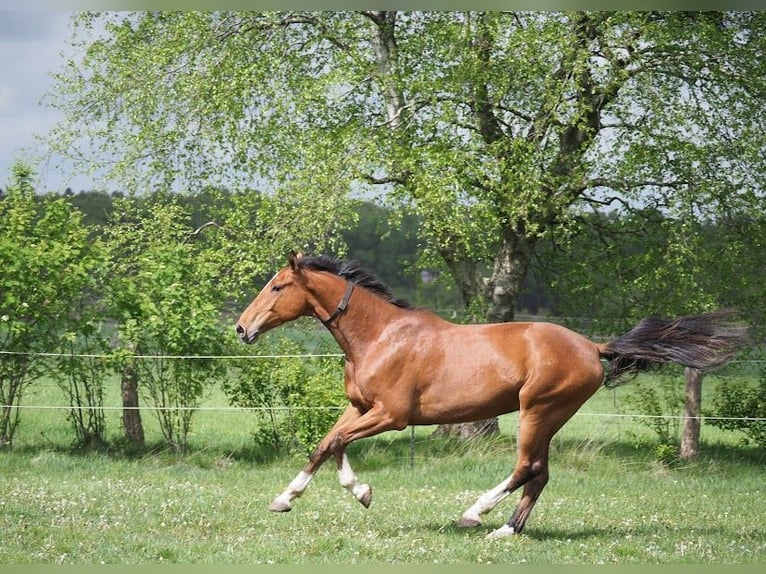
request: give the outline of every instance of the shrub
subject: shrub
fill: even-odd
[[[668,458],[672,447],[676,448],[680,438],[680,415],[684,405],[683,385],[679,380],[678,376],[670,373],[657,375],[650,380],[636,380],[627,391],[625,401],[634,412],[647,415],[636,420],[653,431],[657,436],[660,448],[656,450],[657,458],[661,460]]]
[[[46,372],[47,364],[42,354],[54,352],[66,343],[67,332],[78,330],[83,317],[83,300],[92,287],[92,270],[99,263],[94,241],[90,241],[80,214],[60,196],[37,197],[32,186],[33,171],[27,166],[18,163],[13,169],[13,180],[0,201],[0,350],[5,351],[0,356],[0,404],[5,405],[0,411],[0,447],[10,446],[19,422],[21,401],[29,386]]]
[[[110,256],[108,283],[105,287],[106,303],[117,322],[117,340],[124,351],[116,358],[122,371],[130,364],[137,377],[139,389],[152,405],[168,446],[175,451],[185,451],[193,415],[206,393],[225,377],[226,369],[217,361],[204,359],[180,359],[176,357],[211,356],[219,355],[223,347],[219,313],[224,297],[222,261],[192,227],[190,213],[179,205],[176,197],[158,195],[150,201],[138,203],[125,200],[116,202],[110,224],[105,230],[106,243]],[[145,355],[149,357],[132,362],[131,355]]]
[[[714,407],[708,422],[721,429],[743,432],[747,438],[761,447],[766,447],[766,368],[761,373],[757,386],[743,379],[732,379],[719,386],[714,398]]]
[[[272,358],[268,355],[300,355],[305,352],[296,342],[286,337],[280,337],[269,345],[262,341],[264,358],[255,357],[241,361],[231,379],[225,382],[223,386],[231,405],[254,410],[258,420],[258,427],[254,437],[260,445],[280,449],[310,451],[330,429],[339,416],[341,409],[346,402],[343,383],[342,359],[333,357],[306,358],[300,357]],[[322,346],[317,350],[318,354],[336,352],[328,346]]]

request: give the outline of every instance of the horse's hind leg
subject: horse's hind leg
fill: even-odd
[[[546,485],[549,477],[547,461],[545,461],[544,468],[525,483],[524,486],[522,497],[514,512],[508,522],[501,527],[490,534],[489,537],[496,538],[521,533],[524,527],[525,523],[535,504],[540,494]]]
[[[543,437],[522,418],[520,419],[519,436],[519,450],[517,464],[510,477],[479,497],[475,504],[463,513],[458,525],[462,527],[473,527],[481,525],[481,515],[488,513],[498,504],[519,487],[524,486],[523,496],[509,522],[495,532],[492,536],[500,536],[520,532],[540,493],[548,482],[548,439]]]

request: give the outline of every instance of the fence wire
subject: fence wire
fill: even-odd
[[[49,410],[115,411],[137,410],[158,411],[190,411],[255,412],[286,411],[342,411],[346,407],[336,406],[280,406],[258,407],[210,406],[157,406],[153,405],[137,406],[115,406],[51,405],[20,405],[0,404],[0,409]],[[701,415],[697,417],[692,417],[684,415],[653,415],[634,413],[599,413],[577,412],[572,417],[582,417],[626,419],[654,419],[677,420],[693,419],[703,421],[729,421],[762,422],[766,421],[765,417],[729,417]]]
[[[93,358],[108,359],[123,358],[147,360],[235,360],[304,358],[343,357],[343,353],[307,354],[285,354],[263,355],[140,355],[130,354],[126,355],[118,354],[82,354],[8,351],[0,350],[0,355],[10,355],[34,357],[57,358]]]
[[[345,356],[341,353],[318,353],[243,355],[161,355],[86,353],[29,352],[0,350],[0,355],[11,356],[22,356],[48,358],[77,358],[106,359],[125,358],[145,360],[264,360],[331,358],[340,358]],[[252,407],[226,406],[160,406],[152,405],[130,406],[66,405],[42,405],[0,404],[0,409],[7,410],[14,409],[37,410],[100,411],[124,411],[133,410],[156,411],[186,411],[257,412],[342,410],[346,407],[332,406],[274,406]],[[765,417],[732,417],[710,416],[689,417],[685,415],[654,415],[634,413],[598,413],[576,412],[575,417],[682,420],[691,418],[703,421],[725,421],[762,422],[766,421]],[[766,364],[766,359],[734,359],[728,364]]]

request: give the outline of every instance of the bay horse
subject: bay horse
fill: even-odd
[[[309,457],[307,465],[269,505],[270,511],[283,512],[291,510],[293,500],[302,495],[319,468],[332,454],[336,458],[339,481],[366,508],[371,504],[371,487],[359,480],[349,464],[345,448],[353,441],[411,425],[427,425],[476,421],[519,410],[517,460],[509,477],[479,497],[457,522],[460,527],[479,527],[482,517],[515,490],[523,486],[521,498],[509,521],[490,535],[501,536],[520,533],[549,478],[549,444],[554,435],[602,384],[611,386],[628,376],[663,363],[673,362],[702,371],[724,364],[744,338],[744,327],[733,320],[731,310],[670,319],[646,318],[633,329],[610,343],[598,344],[563,326],[544,322],[517,322],[466,325],[450,323],[430,312],[410,306],[392,296],[379,279],[363,270],[357,263],[346,263],[328,256],[304,257],[291,251],[287,266],[277,272],[240,316],[235,329],[243,342],[253,344],[262,333],[301,316],[315,316],[329,329],[345,355],[345,390],[349,403],[342,415]],[[605,369],[600,359],[609,361]]]

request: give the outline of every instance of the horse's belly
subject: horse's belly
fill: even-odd
[[[522,382],[503,376],[491,376],[487,375],[473,376],[467,374],[463,378],[444,380],[430,384],[426,390],[420,394],[412,414],[413,424],[437,424],[472,421],[493,417],[519,409],[519,390]]]

